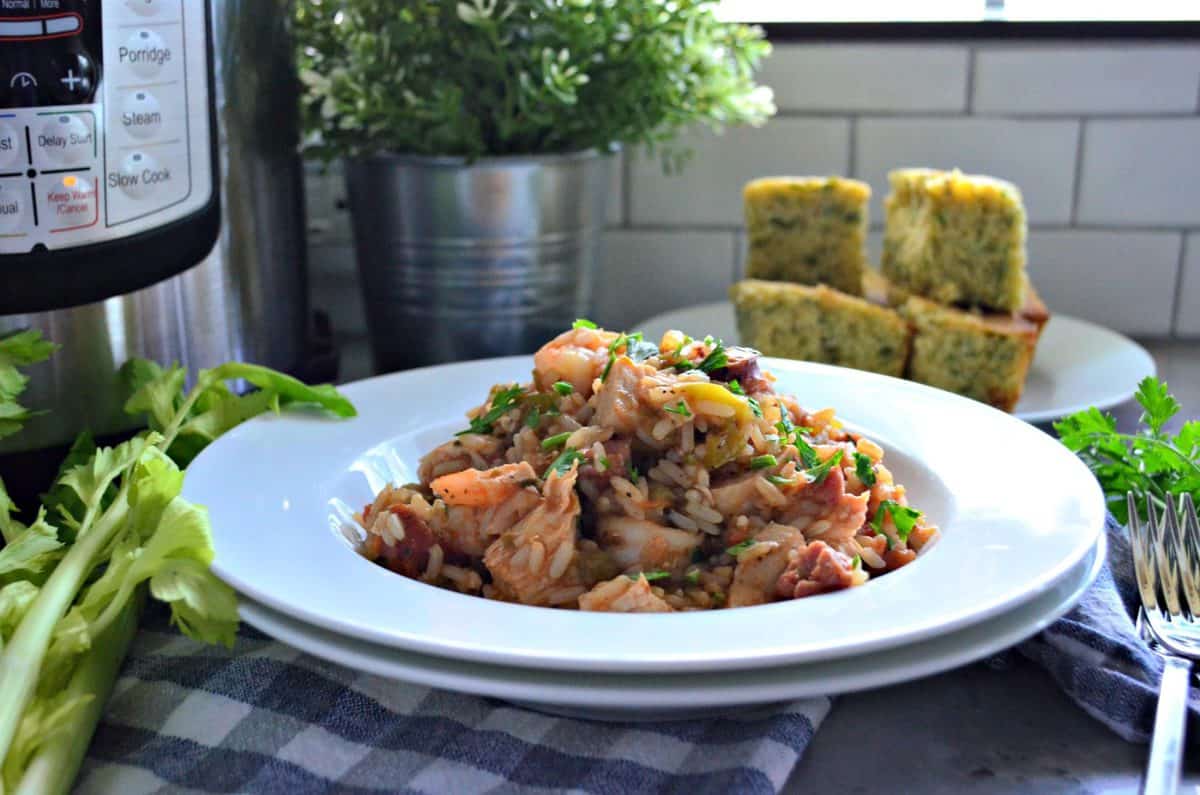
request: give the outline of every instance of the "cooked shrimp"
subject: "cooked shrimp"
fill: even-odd
[[[623,575],[611,580],[597,584],[593,589],[579,597],[580,610],[593,611],[630,613],[641,612],[672,612],[671,606],[653,592],[649,583],[643,575],[635,579]]]
[[[638,392],[638,386],[646,370],[653,368],[642,368],[627,357],[621,355],[615,361],[596,396],[595,422],[601,426],[613,428],[617,433],[632,434],[638,428],[640,402]]]
[[[495,505],[509,498],[522,489],[537,482],[537,475],[527,461],[514,464],[508,464],[485,470],[466,469],[439,477],[430,484],[432,491],[448,505],[476,507]]]
[[[542,391],[549,390],[555,382],[562,381],[570,383],[585,399],[591,395],[593,381],[602,374],[608,358],[608,346],[619,336],[612,332],[581,327],[568,330],[543,346],[534,356],[534,378],[537,388]]]
[[[700,545],[701,535],[696,532],[667,527],[649,521],[614,515],[601,517],[597,525],[599,540],[619,566],[626,569],[636,566],[646,570],[680,568],[689,562],[693,553]]]

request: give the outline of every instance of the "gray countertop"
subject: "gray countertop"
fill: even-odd
[[[839,697],[786,787],[785,792],[896,793],[1113,793],[1136,792],[1147,748],[1125,742],[1083,712],[1063,694],[1043,670],[1012,653],[1001,670],[981,663],[911,682]],[[1157,362],[1158,372],[1193,418],[1200,416],[1200,342],[1142,341]],[[361,344],[344,348],[343,376],[351,380],[370,371],[367,349]],[[1112,410],[1122,430],[1135,427],[1141,410],[1131,401]],[[1186,769],[1187,782],[1200,788],[1200,758],[1190,758]]]

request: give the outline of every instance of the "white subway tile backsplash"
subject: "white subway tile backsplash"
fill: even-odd
[[[1089,120],[1085,130],[1078,221],[1084,224],[1095,224],[1159,226],[1200,224],[1200,118],[1182,119]]]
[[[856,176],[869,182],[873,189],[871,220],[873,224],[882,224],[882,198],[888,192],[887,173],[896,168],[922,166],[947,169],[957,167],[966,172],[987,174],[1014,182],[1022,191],[1030,222],[1037,224],[1064,224],[1070,220],[1079,121],[1062,121],[953,118],[864,118],[859,120],[857,129]]]
[[[973,110],[977,113],[1113,114],[1140,113],[1195,113],[1200,81],[1200,46],[1172,46],[1036,47],[981,49],[976,56]]]
[[[734,231],[655,231],[614,229],[606,232],[604,260],[597,280],[592,320],[610,328],[627,328],[663,311],[722,298],[730,285],[734,259]]]
[[[776,105],[783,111],[892,111],[904,113],[936,111],[963,111],[966,107],[968,64],[968,49],[960,46],[888,45],[883,44],[843,45],[778,45],[765,62],[758,81],[774,89]]]
[[[1031,230],[1028,243],[1029,252],[1028,273],[1051,312],[1080,317],[1129,334],[1163,337],[1170,333],[1173,298],[1179,262],[1181,235],[1176,233],[1074,230],[1056,231]]]
[[[1192,233],[1187,236],[1185,257],[1175,327],[1175,333],[1180,336],[1200,337],[1200,233]]]
[[[734,128],[719,136],[704,130],[685,136],[679,144],[691,147],[694,153],[681,175],[663,175],[659,160],[642,152],[628,154],[633,160],[630,194],[630,216],[633,226],[696,225],[704,224],[738,226],[742,221],[742,189],[745,183],[757,177],[773,175],[845,174],[849,166],[849,121],[845,119],[804,119],[776,118],[761,128]]]

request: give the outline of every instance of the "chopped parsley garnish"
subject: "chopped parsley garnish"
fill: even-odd
[[[585,328],[590,329],[597,329],[598,327],[596,323],[584,318],[580,318],[575,320],[572,327],[575,329]]]
[[[637,580],[639,576],[643,577],[648,581],[655,581],[669,578],[672,575],[667,571],[657,570],[640,572],[639,575],[627,575],[631,579]]]
[[[724,605],[726,601],[726,595],[722,592],[718,591],[711,594],[711,598],[714,604],[719,607]]]
[[[728,358],[722,341],[717,340],[709,353],[700,363],[696,368],[706,373],[710,373],[715,370],[721,369],[728,366]],[[712,339],[710,337],[705,340],[707,344],[712,344]]]
[[[737,379],[734,379],[726,385],[731,392],[737,395],[745,397],[747,395]]]
[[[746,399],[751,411],[756,418],[763,418],[763,413],[760,405],[756,399],[748,396]]]
[[[553,384],[553,388],[560,396],[567,396],[573,393],[574,389],[573,385],[564,381],[558,381]]]
[[[753,457],[750,463],[752,469],[760,469],[768,467],[776,466],[778,462],[774,455],[768,454]]]
[[[859,479],[865,486],[870,487],[874,486],[876,482],[876,477],[871,459],[867,456],[861,453],[856,452],[853,454],[855,462],[855,472]]]
[[[606,471],[609,469],[610,465],[609,459],[606,457],[601,457],[598,462],[602,471]]]
[[[724,552],[736,558],[743,552],[752,546],[757,542],[753,539],[749,539],[727,548]]]
[[[632,483],[637,484],[639,480],[639,472],[637,468],[630,463],[628,469],[629,478]]]
[[[882,528],[885,512],[891,515],[898,536],[901,541],[906,541],[922,514],[920,511],[910,507],[901,505],[897,502],[892,500],[882,500],[870,526],[878,533],[886,536],[889,550],[892,545],[891,538],[882,532]]]
[[[820,466],[820,460],[815,450],[807,441],[803,439],[799,431],[797,431],[793,441],[797,449],[804,467],[808,470],[812,470]]]
[[[487,434],[492,431],[494,423],[518,404],[523,394],[523,389],[519,386],[514,386],[496,393],[491,402],[491,406],[487,412],[471,420],[469,428],[458,432],[454,435],[475,434]]]
[[[693,338],[685,334],[683,339],[672,354],[672,359],[678,359],[682,353],[684,347],[693,342]]]
[[[541,443],[542,450],[549,450],[563,445],[573,432],[567,431],[546,438]]]
[[[851,569],[860,569],[862,565],[862,560],[861,555],[856,554],[851,562]]]
[[[792,485],[796,482],[794,478],[788,478],[777,475],[767,475],[767,480],[774,485],[779,486],[785,486]]]
[[[684,577],[685,581],[692,585],[698,585],[700,576],[700,569],[692,569],[686,573]]]
[[[582,461],[584,458],[583,454],[576,450],[567,448],[552,462],[542,476],[543,480],[548,479],[551,474],[556,472],[561,476],[566,474],[576,462]]]
[[[812,484],[820,484],[834,467],[840,463],[843,457],[843,449],[838,449],[830,458],[814,467],[808,469],[807,474],[812,480]]]
[[[610,344],[608,361],[601,376],[601,382],[605,381],[618,356],[617,351],[624,348],[626,356],[635,362],[642,362],[659,353],[658,346],[644,341],[642,333],[637,332],[633,334],[621,334]]]
[[[525,418],[525,426],[531,429],[536,429],[540,423],[541,413],[537,407],[534,407]]]
[[[667,412],[677,414],[686,418],[692,416],[692,413],[685,402],[681,400],[675,407],[668,406],[663,409]]]

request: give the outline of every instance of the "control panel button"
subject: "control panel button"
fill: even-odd
[[[156,15],[161,11],[164,4],[164,0],[125,0],[125,5],[132,11],[140,16],[147,17],[151,17]]]
[[[36,135],[35,143],[51,161],[71,165],[80,163],[92,157],[96,150],[94,136],[90,127],[81,116],[73,114],[62,114],[48,118]]]
[[[41,211],[44,222],[54,231],[83,228],[95,224],[98,219],[98,204],[96,187],[92,180],[83,175],[65,174],[44,181],[41,186]]]
[[[163,117],[159,101],[153,94],[143,89],[126,94],[120,112],[120,123],[128,134],[139,139],[150,139],[159,133],[163,124]]]
[[[21,140],[16,129],[10,124],[0,120],[0,170],[8,169],[18,164],[21,152]]]
[[[16,20],[6,19],[0,21],[0,38],[33,38],[40,37],[43,33],[41,20]]]
[[[172,168],[161,164],[152,154],[136,151],[127,156],[122,162],[120,171],[108,174],[108,186],[120,188],[125,194],[134,199],[144,199],[162,190],[170,190],[174,176]]]
[[[157,32],[149,29],[141,29],[135,31],[124,44],[117,49],[119,64],[127,67],[135,74],[141,77],[148,78],[157,76],[164,66],[172,61],[174,54]]]
[[[28,71],[7,72],[4,77],[7,96],[6,104],[10,107],[25,107],[37,105],[38,97],[38,79],[34,74]]]
[[[95,87],[95,67],[91,59],[82,53],[65,53],[51,58],[50,69],[49,90],[55,100],[63,104],[80,104],[88,102],[91,98]]]
[[[10,232],[19,227],[22,221],[24,200],[28,195],[28,188],[23,180],[0,180],[0,232]]]

